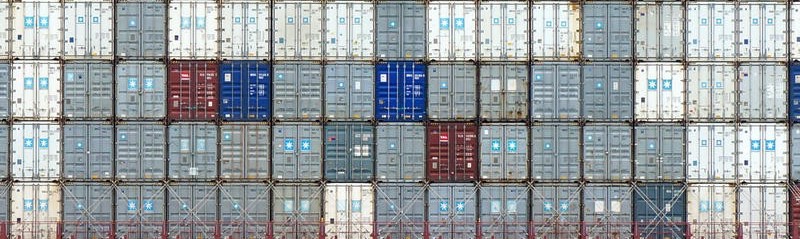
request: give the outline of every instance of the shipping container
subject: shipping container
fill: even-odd
[[[192,179],[209,180],[216,178],[217,174],[217,142],[218,142],[216,125],[210,124],[173,124],[168,127],[168,139],[169,151],[168,160],[169,178],[175,180],[188,180]]]
[[[800,5],[791,4],[789,9],[790,13],[788,14],[789,18],[789,30],[788,28],[789,36],[789,48],[790,58],[794,61],[800,59]],[[800,230],[797,231],[800,233]]]
[[[559,186],[549,185],[543,185],[532,188],[531,207],[532,208],[531,217],[532,223],[530,232],[538,238],[579,238],[581,234],[581,188],[576,184]]]
[[[480,216],[481,238],[496,238],[500,239],[505,238],[529,238],[528,225],[528,213],[527,208],[529,204],[529,195],[530,191],[523,185],[506,185],[502,186],[485,186],[480,189]]]
[[[628,64],[589,64],[583,66],[582,79],[583,94],[582,103],[583,112],[582,116],[589,120],[597,120],[602,121],[607,120],[618,121],[632,119],[633,81],[632,66]]]
[[[370,124],[364,123],[331,123],[324,126],[324,137],[325,141],[324,146],[324,165],[325,171],[324,176],[327,181],[336,182],[367,182],[373,179],[375,161],[373,128]]]
[[[635,225],[635,230],[638,234],[633,238],[663,239],[682,238],[686,238],[686,215],[687,211],[686,204],[686,187],[681,184],[669,184],[659,183],[657,184],[651,184],[637,185],[634,189],[634,212],[633,217]]]
[[[468,120],[476,118],[476,112],[477,98],[476,94],[477,80],[477,68],[475,65],[463,63],[465,64],[438,64],[430,65],[429,68],[428,86],[428,104],[429,118],[433,120]]]
[[[166,19],[166,4],[162,2],[148,2],[144,0],[140,2],[125,1],[116,3],[116,7],[115,11],[116,17],[116,35],[114,40],[116,45],[116,56],[123,58],[139,59],[148,58],[157,59],[164,58],[166,51]]]
[[[265,185],[259,184],[224,184],[219,187],[220,226],[219,233],[222,238],[261,238],[268,234],[269,230],[269,222],[272,209],[268,206],[270,201],[270,190]]]
[[[683,5],[679,3],[671,3],[643,2],[637,4],[635,8],[634,20],[635,50],[637,58],[647,60],[669,60],[674,61],[683,59],[685,54],[684,49],[685,44],[684,37],[684,24],[685,18]]]
[[[425,189],[422,185],[414,184],[382,184],[375,188],[376,206],[376,216],[375,221],[378,238],[424,238],[425,230]]]
[[[162,179],[166,177],[166,135],[165,126],[158,124],[132,124],[120,124],[116,126],[116,140],[114,141],[116,153],[116,178],[124,181],[129,180],[135,181],[140,180],[149,180],[153,181]]]
[[[735,112],[737,107],[736,98],[737,91],[736,86],[736,70],[734,65],[726,63],[721,64],[705,63],[689,63],[688,68],[686,99],[687,105],[687,118],[691,120],[704,121],[732,121],[735,116]],[[747,88],[742,90],[750,91]]]
[[[789,152],[791,152],[790,164],[790,175],[792,181],[800,181],[800,124],[792,124],[791,129],[790,139],[791,147]],[[798,218],[800,221],[800,214],[798,214]],[[798,228],[798,233],[800,233],[800,228]],[[797,202],[800,203],[800,198]],[[799,196],[800,195],[800,191],[798,191]],[[797,205],[800,206],[800,204]]]
[[[10,64],[6,63],[0,63],[0,119],[6,119],[9,117],[12,104],[10,100],[12,86],[11,83],[11,68]],[[0,10],[2,5],[0,4]],[[0,27],[2,27],[1,24],[0,22]]]
[[[800,64],[795,63],[791,65],[789,72],[790,76],[789,75],[790,97],[789,95],[790,113],[790,117],[791,121],[796,122],[800,121]]]
[[[686,58],[691,61],[727,61],[735,59],[736,55],[736,30],[737,13],[735,4],[731,2],[693,2],[687,5],[686,36],[686,45],[687,49]]]
[[[348,120],[359,121],[370,120],[374,118],[375,101],[374,92],[374,66],[367,64],[350,62],[346,63],[325,65],[325,118],[331,120]]]
[[[62,151],[61,147],[62,143],[61,138],[62,130],[60,126],[56,124],[42,123],[27,123],[25,124],[16,124],[12,126],[11,144],[12,150],[12,172],[11,177],[16,180],[27,181],[41,180],[46,181],[55,180],[61,177]]]
[[[733,186],[718,184],[697,184],[695,185],[689,185],[687,191],[687,222],[691,230],[692,238],[734,238],[737,233],[735,214],[736,208],[736,192]]]
[[[787,10],[787,5],[779,2],[767,3],[747,2],[737,5],[738,19],[738,58],[744,60],[771,60],[784,61],[788,55],[787,50],[788,33],[787,28],[788,19]]]
[[[521,123],[519,124],[486,124],[481,126],[479,135],[480,141],[480,175],[483,180],[509,180],[520,181],[528,178],[529,159],[528,154],[528,127]]]
[[[485,2],[480,5],[478,14],[479,20],[480,58],[483,60],[527,60],[528,51],[529,31],[529,9],[526,1],[511,1],[507,2]]]
[[[535,125],[531,127],[531,178],[535,181],[577,181],[581,176],[581,157],[580,138],[581,130],[580,126],[571,124],[554,124],[550,125]]]
[[[632,44],[633,33],[632,28],[633,23],[632,16],[632,6],[624,2],[608,2],[606,3],[591,3],[583,5],[583,14],[580,19],[583,21],[582,38],[583,56],[590,59],[610,59],[615,60],[620,59],[631,58],[633,49]]]
[[[790,238],[787,228],[789,220],[789,213],[788,208],[789,200],[786,186],[779,186],[753,185],[751,186],[741,186],[737,189],[738,197],[738,220],[742,225],[741,234],[742,238],[757,238],[761,237],[776,238]]]
[[[220,177],[226,179],[269,179],[270,165],[271,139],[269,126],[265,124],[225,124],[220,127],[221,142],[219,142],[220,146]]]
[[[373,231],[375,200],[375,194],[370,184],[335,183],[325,185],[324,208],[325,234],[326,238],[343,238],[364,239],[373,238]]]
[[[739,66],[739,76],[738,80],[739,88],[739,118],[748,121],[783,121],[787,116],[786,107],[787,91],[786,87],[787,83],[786,66],[781,64],[770,64],[746,63]]]
[[[737,157],[738,179],[747,182],[758,182],[775,183],[784,182],[789,179],[788,175],[789,161],[789,134],[787,126],[783,124],[763,123],[765,124],[740,124],[737,128],[737,140],[738,148]]]
[[[381,124],[376,127],[377,148],[376,157],[376,178],[378,181],[397,182],[419,182],[425,180],[425,150],[421,150],[425,145],[425,127],[421,124]]]
[[[374,56],[375,49],[374,44],[375,34],[374,36],[375,13],[374,4],[368,1],[344,1],[333,1],[325,3],[324,19],[325,23],[324,32],[325,56],[326,60],[371,60]]]
[[[390,0],[391,1],[381,1],[377,4],[376,11],[376,54],[379,59],[421,59],[425,57],[426,36],[426,32],[424,28],[418,26],[426,25],[426,8],[422,2]]]
[[[176,184],[165,187],[169,196],[167,202],[168,218],[167,234],[172,238],[214,238],[216,231],[218,197],[217,187],[213,185],[199,184]]]
[[[687,181],[700,183],[709,182],[733,182],[736,178],[736,134],[734,125],[730,124],[692,124],[687,127]]]
[[[126,238],[159,238],[166,237],[167,233],[165,229],[166,225],[165,196],[166,187],[158,185],[141,184],[139,185],[120,185],[116,186],[116,208],[115,213],[116,233],[117,237]]]
[[[10,216],[9,206],[10,198],[12,193],[12,189],[11,184],[5,183],[0,184],[0,201],[5,202],[0,204],[0,217],[5,218],[9,218],[10,220],[9,214]],[[0,227],[4,231],[2,236],[7,236],[9,228],[10,227],[9,222],[4,222]]]
[[[207,61],[185,61],[183,62],[173,62],[169,64],[168,84],[169,100],[167,108],[169,112],[168,117],[172,119],[181,120],[209,120],[217,118],[219,107],[218,91],[219,85],[218,66],[215,62]]]
[[[109,184],[70,184],[62,186],[64,204],[62,238],[106,238],[112,234],[112,224],[113,196],[114,188]]]
[[[272,102],[273,106],[273,116],[279,120],[319,120],[322,116],[323,81],[322,74],[322,66],[317,64],[305,63],[301,64],[277,64],[273,66],[273,72],[276,78],[273,78],[273,88],[274,94]]]
[[[581,49],[581,24],[580,20],[582,8],[580,4],[572,2],[544,1],[546,2],[536,2],[531,5],[531,42],[530,42],[532,58],[539,60],[546,59],[578,59]]]
[[[685,68],[679,63],[644,63],[637,65],[634,76],[635,80],[635,91],[636,99],[634,99],[635,119],[642,121],[679,121],[684,118],[685,90],[684,86],[685,80]]]
[[[584,139],[583,146],[583,178],[590,181],[629,181],[632,177],[631,160],[632,162],[632,127],[621,125],[598,125],[588,125],[583,128],[583,135]]]
[[[478,188],[470,184],[436,184],[438,185],[429,187],[428,194],[428,219],[430,238],[474,238],[478,237],[476,227],[477,217],[476,209],[479,207],[475,204],[478,198]]]
[[[61,221],[62,201],[62,196],[61,189],[57,183],[15,183],[12,187],[10,206],[11,208],[11,216],[9,220],[11,223],[11,238],[53,238],[62,237],[61,233],[58,229],[58,225]]]
[[[124,119],[160,119],[165,117],[166,87],[166,66],[162,64],[145,62],[134,63],[121,63],[116,65],[116,112],[115,116]]]
[[[271,6],[269,1],[247,0],[233,0],[231,1],[222,1],[220,7],[220,56],[224,59],[244,59],[263,60],[270,59],[271,50],[270,47],[271,42],[270,38],[272,18],[271,13]]]
[[[10,144],[7,142],[11,142],[10,131],[10,126],[6,125],[0,125],[0,142],[5,142],[0,145],[0,159],[9,159],[10,152],[9,149]],[[0,160],[0,179],[5,179],[9,178],[9,160]],[[3,185],[0,183],[0,192],[2,192]],[[0,214],[2,211],[2,207],[0,207]],[[420,135],[424,134],[420,132]],[[0,196],[2,196],[2,193],[0,193]],[[1,213],[0,216],[4,216]]]
[[[12,10],[11,15],[12,34],[11,41],[11,54],[14,58],[25,59],[51,59],[60,57],[62,54],[62,41],[63,7],[59,0],[46,0],[44,1],[21,1],[11,3]]]
[[[172,59],[215,59],[219,51],[219,7],[216,1],[206,0],[175,0],[168,4],[169,8],[167,16],[168,36],[168,56]]]
[[[323,190],[322,186],[318,185],[276,185],[273,189],[272,209],[273,213],[273,234],[275,238],[294,238],[298,239],[307,238],[316,238],[320,237],[322,233],[321,210]]]
[[[11,39],[11,33],[13,29],[10,27],[11,23],[7,20],[12,19],[10,13],[12,8],[10,3],[6,2],[1,4],[0,5],[0,19],[7,19],[4,21],[0,22],[0,39],[7,39],[4,43],[0,44],[0,58],[4,59],[8,59],[11,55],[9,44]]]
[[[12,117],[16,118],[44,120],[49,119],[56,119],[62,115],[62,82],[61,78],[62,70],[60,63],[57,61],[19,61],[12,64],[12,69],[11,73],[12,79],[11,87],[12,103]]]
[[[478,31],[476,22],[478,17],[478,10],[475,3],[459,1],[439,1],[427,3],[427,58],[434,60],[446,61],[449,60],[474,60],[476,56],[477,40]]]
[[[278,124],[273,127],[273,133],[272,138],[273,142],[272,159],[272,178],[278,180],[297,180],[301,181],[306,180],[318,180],[322,178],[322,126],[310,124]]]
[[[583,212],[584,228],[586,235],[600,235],[591,237],[596,238],[604,238],[608,239],[617,238],[632,238],[632,228],[629,223],[633,221],[632,214],[632,194],[633,188],[628,186],[612,185],[603,185],[601,186],[588,186],[583,189]]]
[[[510,121],[515,120],[520,121],[528,118],[528,76],[527,67],[523,65],[516,65],[506,64],[504,65],[486,65],[480,66],[480,106],[479,104],[481,118],[492,121]]]
[[[272,79],[270,66],[264,62],[254,61],[227,61],[220,64],[220,115],[225,120],[232,120],[236,121],[247,120],[255,120],[264,121],[270,119],[271,107],[271,81]]]
[[[381,121],[421,121],[427,117],[426,111],[427,93],[427,77],[426,67],[423,63],[407,62],[381,62],[376,65],[376,118]]]
[[[789,231],[790,235],[790,238],[797,238],[800,234],[800,227],[794,226],[800,224],[800,187],[795,183],[789,183],[787,186],[789,193],[789,222],[790,227]]]
[[[479,159],[478,150],[478,142],[477,135],[478,127],[472,123],[430,123],[427,128],[427,177],[429,181],[444,182],[473,181],[477,179]]]
[[[113,168],[114,162],[113,149],[113,126],[109,124],[65,124],[63,128],[63,178],[69,180],[102,180],[111,179],[114,173]]]
[[[113,2],[109,1],[97,1],[93,2],[75,1],[65,1],[63,6],[64,16],[63,20],[64,27],[63,31],[64,43],[64,58],[79,59],[97,58],[110,59],[114,57],[114,9]]]
[[[273,19],[272,39],[273,45],[273,58],[279,60],[320,60],[323,55],[323,4],[320,2],[304,0],[278,0],[271,6],[274,14]]]
[[[634,171],[635,179],[639,181],[657,181],[662,182],[666,181],[679,182],[685,180],[685,153],[684,148],[685,144],[684,127],[680,125],[676,124],[674,125],[644,125],[636,126],[634,130],[635,134],[635,140]]]
[[[544,64],[536,64],[531,66],[531,87],[530,91],[531,105],[531,118],[534,120],[576,120],[580,118],[581,110],[581,65],[570,63],[546,63]]]
[[[100,62],[76,62],[65,63],[64,68],[64,115],[69,119],[109,119],[114,115],[112,110],[114,91],[114,79],[112,70],[113,65]]]

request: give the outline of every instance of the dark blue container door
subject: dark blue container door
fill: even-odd
[[[271,73],[269,65],[258,61],[230,61],[222,63],[220,68],[221,110],[220,114],[224,120],[242,121],[245,120],[269,120],[271,111]]]
[[[800,64],[795,64],[790,67],[789,81],[790,83],[790,116],[792,121],[796,122],[800,122]]]
[[[426,66],[420,63],[410,62],[386,62],[380,63],[376,66],[376,94],[377,98],[376,109],[376,118],[380,121],[422,121],[426,116],[426,107],[427,83]]]
[[[686,227],[685,223],[687,214],[686,205],[686,192],[683,185],[679,184],[648,184],[639,186],[639,190],[635,190],[634,195],[634,208],[635,206],[634,218],[640,238],[651,238],[658,239],[671,238],[673,239],[684,238]]]

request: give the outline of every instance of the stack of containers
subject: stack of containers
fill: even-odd
[[[788,79],[789,94],[788,101],[789,112],[788,112],[790,128],[790,149],[788,150],[791,154],[790,177],[789,193],[790,237],[800,237],[800,231],[797,227],[800,223],[800,125],[796,124],[800,121],[800,18],[800,5],[793,4],[789,6],[788,12],[789,24],[788,32],[789,36],[788,45],[789,72]]]

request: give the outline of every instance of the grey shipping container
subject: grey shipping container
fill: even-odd
[[[124,58],[137,59],[155,59],[164,58],[166,51],[166,4],[162,2],[136,1],[124,1],[116,4],[116,37],[115,41],[116,45],[117,56]]]
[[[685,165],[684,158],[684,144],[685,140],[684,131],[684,127],[680,125],[643,125],[635,127],[635,159],[634,163],[635,171],[635,179],[642,181],[683,181],[685,175],[684,170]]]
[[[277,64],[273,66],[273,70],[274,74],[273,85],[274,98],[272,99],[273,103],[273,117],[279,120],[320,120],[322,113],[322,66],[318,64]]]
[[[631,209],[633,205],[631,200],[632,192],[632,188],[627,186],[589,186],[584,188],[583,193],[583,216],[585,231],[586,235],[600,235],[594,238],[608,239],[617,238],[631,238],[632,234],[630,222],[633,221]]]
[[[315,185],[276,185],[273,189],[273,199],[272,203],[273,219],[273,233],[275,238],[293,238],[297,239],[306,238],[316,238],[320,236],[321,203],[321,198],[323,191],[321,186]]]
[[[0,203],[0,217],[5,218],[10,218],[9,215],[9,207],[10,205],[5,202],[9,202],[10,196],[12,189],[10,184],[7,184],[3,183],[5,184],[0,184],[0,202],[4,202],[5,203]],[[8,228],[8,224],[3,227]]]
[[[583,53],[584,57],[594,59],[622,59],[632,57],[632,5],[622,2],[606,2],[604,3],[591,3],[583,5]]]
[[[220,126],[221,135],[220,148],[220,177],[227,179],[265,179],[269,177],[271,140],[269,125],[259,124],[227,124]]]
[[[523,185],[508,185],[506,186],[485,186],[480,189],[481,208],[480,213],[481,238],[529,238],[528,233],[528,214],[527,207],[529,204],[529,189]]]
[[[476,116],[477,95],[476,91],[477,79],[477,68],[471,64],[434,64],[428,66],[428,117],[432,120],[465,120],[474,119]]]
[[[114,188],[109,184],[69,184],[62,187],[64,204],[62,208],[64,212],[62,237],[67,238],[105,238],[112,233],[112,208]]]
[[[542,185],[531,189],[532,193],[531,202],[532,209],[531,216],[532,220],[531,233],[538,238],[579,238],[581,230],[580,223],[580,219],[581,211],[580,207],[581,203],[581,189],[576,183],[575,185],[565,186]]]
[[[0,144],[0,178],[9,178],[9,161],[8,161],[10,153],[9,146],[6,142],[10,142],[10,133],[8,125],[0,125],[0,142],[5,142]],[[2,189],[2,185],[0,185],[0,189]]]
[[[787,118],[787,66],[782,64],[762,63],[746,63],[739,66],[738,73],[739,71],[739,102],[738,106],[739,118],[746,121],[781,121]]]
[[[642,2],[636,5],[634,18],[635,50],[637,59],[656,60],[679,60],[683,59],[684,53],[684,18],[685,20],[683,4],[673,2],[671,3],[666,2],[662,3],[654,2]]]
[[[165,117],[166,87],[166,65],[154,62],[127,62],[116,65],[116,116],[123,119],[159,119]]]
[[[559,124],[557,125],[535,125],[531,127],[531,152],[532,156],[531,169],[532,174],[531,177],[534,181],[576,181],[581,177],[580,172],[580,149],[580,126],[571,124]]]
[[[376,50],[378,59],[421,59],[425,57],[426,34],[424,27],[420,27],[426,25],[425,10],[425,5],[421,2],[392,0],[394,1],[382,1],[377,4],[376,25]]]
[[[631,127],[618,125],[591,125],[584,127],[584,135],[583,150],[584,164],[583,169],[584,175],[584,179],[591,181],[626,181],[630,180],[632,176],[631,161],[632,152],[631,151],[632,138]]]
[[[370,181],[373,177],[375,159],[374,148],[373,150],[374,140],[373,128],[370,124],[362,123],[332,123],[324,126],[325,150],[324,166],[325,170],[325,179],[334,182],[365,182]]]
[[[167,203],[168,207],[168,225],[167,232],[170,237],[177,238],[213,238],[216,232],[217,220],[217,189],[214,185],[194,184],[181,184],[167,186],[168,199]]]
[[[116,178],[123,180],[159,180],[165,178],[166,174],[166,135],[165,126],[158,124],[124,124],[116,126],[116,138],[115,142],[116,156]]]
[[[480,112],[481,118],[489,120],[522,120],[526,118],[528,114],[528,73],[525,65],[517,65],[510,64],[506,65],[484,65],[480,67]]]
[[[650,184],[640,185],[634,188],[634,211],[635,231],[639,233],[636,237],[643,238],[664,239],[673,238],[678,239],[685,238],[686,223],[686,188],[681,184],[662,184]]]
[[[581,113],[580,109],[581,105],[581,65],[570,63],[547,63],[543,64],[536,64],[531,66],[531,118],[534,120],[574,120],[579,118]]]
[[[63,126],[64,141],[63,152],[63,177],[68,180],[94,180],[109,179],[113,177],[113,149],[112,145],[113,139],[113,127],[108,124],[67,124]]]
[[[100,62],[69,62],[64,65],[64,100],[63,104],[64,110],[64,115],[69,119],[110,119],[113,115],[112,107],[114,91],[113,88],[114,83],[113,81],[112,64],[107,64]]]
[[[168,177],[174,180],[197,179],[214,179],[217,175],[217,128],[212,124],[176,124],[168,127],[168,143],[169,147],[168,166],[169,170]]]
[[[477,237],[476,223],[477,218],[476,211],[477,188],[470,184],[437,184],[428,188],[428,203],[429,207],[428,214],[429,233],[431,238],[461,238],[468,239]]]
[[[116,193],[116,236],[124,238],[160,238],[166,236],[165,225],[166,220],[165,209],[165,187],[158,185],[118,185]]]
[[[790,158],[791,166],[790,174],[791,176],[791,180],[800,181],[800,124],[793,124],[791,128],[791,135],[790,133],[791,141],[790,139],[791,145],[791,150],[790,148],[791,156],[791,160]]]
[[[381,124],[376,127],[377,148],[376,157],[377,168],[376,176],[377,180],[382,181],[394,182],[411,181],[416,182],[424,180],[425,174],[425,150],[421,150],[425,147],[425,125],[414,123],[397,123],[395,124]]]
[[[583,87],[582,116],[587,119],[592,120],[626,120],[632,118],[633,102],[632,92],[633,84],[632,66],[629,64],[590,64],[583,67]]]
[[[687,80],[686,103],[687,115],[690,120],[707,121],[731,121],[734,119],[737,106],[736,97],[736,69],[733,63],[725,64],[692,63],[687,66]],[[662,92],[667,94],[654,94],[654,96],[659,95],[668,95],[667,92]]]
[[[270,198],[270,192],[266,185],[258,184],[224,184],[219,187],[220,197],[219,196],[220,217],[220,234],[222,238],[261,238],[268,234],[269,218],[271,210],[269,206]]]
[[[363,64],[351,62],[349,63],[333,64],[325,65],[325,118],[331,120],[370,120],[374,118],[374,104],[375,100],[374,93],[374,66],[367,64]]]
[[[281,124],[273,126],[273,130],[272,173],[272,178],[278,180],[318,180],[322,178],[322,127],[317,125],[307,124]]]
[[[414,184],[388,184],[384,185],[379,185],[376,189],[376,220],[377,229],[376,233],[379,238],[424,238],[425,224],[424,226],[425,214],[424,210],[425,198],[425,189],[422,185]]]
[[[10,114],[10,105],[11,107],[10,98],[11,89],[10,80],[10,76],[11,74],[10,69],[10,64],[0,64],[0,119],[7,119]]]
[[[480,175],[483,180],[525,180],[528,175],[528,166],[529,162],[527,142],[528,144],[528,128],[523,124],[485,124],[481,126],[479,134],[481,148],[480,151]]]

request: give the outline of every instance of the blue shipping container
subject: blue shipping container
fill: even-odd
[[[220,66],[220,114],[224,120],[267,120],[270,118],[271,106],[271,75],[270,66],[264,62],[256,61],[225,61]]]
[[[379,63],[376,67],[376,94],[377,98],[376,111],[376,118],[381,121],[422,121],[426,116],[427,74],[425,65],[420,63],[399,61],[401,62],[385,62]]]
[[[789,81],[790,83],[790,114],[791,120],[795,122],[800,122],[800,64],[795,64],[790,67]]]
[[[686,229],[685,224],[687,212],[686,207],[686,191],[683,184],[646,184],[640,185],[634,194],[634,219],[637,223],[637,230],[640,238],[652,238],[656,239],[671,238],[673,239],[684,238]]]

